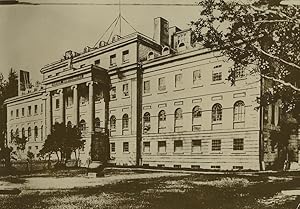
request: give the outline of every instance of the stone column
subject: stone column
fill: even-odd
[[[46,120],[47,120],[45,125],[46,127],[46,135],[47,135],[51,134],[52,122],[52,101],[51,92],[47,92],[46,97],[46,105],[45,109],[46,115]]]
[[[64,100],[64,96],[63,92],[64,93],[63,89],[60,89],[56,92],[59,94],[60,106],[60,115],[61,119],[60,122],[64,124],[65,124],[65,107],[64,103],[65,104]]]
[[[94,94],[94,82],[92,81],[90,82],[87,83],[87,84],[89,88],[89,121],[88,125],[89,127],[89,131],[92,135],[94,131],[94,125],[95,111]]]
[[[73,102],[74,118],[74,125],[78,126],[79,118],[79,107],[78,103],[79,105],[78,98],[78,86],[76,85],[72,86],[71,88],[73,91]]]
[[[43,94],[42,104],[43,106],[43,128],[42,133],[43,131],[43,136],[40,137],[43,137],[43,140],[46,140],[47,134],[46,130],[48,129],[46,128],[47,122],[47,112],[48,112],[46,108],[48,107],[46,107],[47,105],[47,94]]]

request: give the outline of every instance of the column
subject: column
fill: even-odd
[[[61,119],[60,122],[64,124],[65,124],[65,111],[64,102],[64,98],[63,91],[64,93],[63,89],[60,89],[56,92],[59,94],[60,108],[60,115]]]
[[[43,140],[46,140],[47,136],[47,130],[46,132],[47,128],[46,129],[47,121],[47,106],[46,108],[47,104],[47,94],[44,94],[43,97],[42,101],[43,100],[42,104],[43,106],[43,128],[42,133],[43,131],[43,136],[40,137],[43,137]]]
[[[104,152],[105,158],[103,163],[107,163],[110,157],[110,151],[109,134],[109,109],[110,93],[109,86],[103,85],[102,88],[103,88],[103,92],[105,105],[105,120],[104,118],[105,124],[105,135]]]
[[[52,101],[51,92],[48,92],[46,95],[47,99],[46,97],[46,105],[45,109],[47,121],[45,125],[47,128],[46,127],[47,132],[46,135],[47,135],[51,134],[52,120]]]
[[[74,118],[74,125],[78,126],[79,118],[79,108],[78,103],[79,105],[78,98],[78,86],[76,85],[72,86],[71,88],[73,91],[73,102]]]
[[[87,84],[89,88],[89,125],[88,123],[89,128],[89,132],[92,133],[94,132],[94,125],[95,111],[94,94],[94,85],[93,81],[89,82]]]

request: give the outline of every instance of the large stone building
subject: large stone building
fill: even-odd
[[[88,160],[102,161],[109,157],[108,162],[117,165],[139,165],[164,167],[218,169],[226,170],[237,169],[250,169],[259,170],[265,156],[274,151],[266,148],[262,133],[264,124],[263,111],[258,108],[257,99],[262,92],[261,77],[248,74],[247,70],[238,72],[236,83],[232,86],[227,80],[228,72],[232,64],[222,57],[219,52],[206,49],[200,43],[194,42],[192,30],[182,30],[176,27],[169,28],[167,21],[162,18],[155,18],[154,40],[138,32],[123,37],[115,36],[110,43],[102,42],[95,48],[86,47],[82,53],[67,51],[62,59],[41,68],[43,88],[33,92],[23,93],[6,101],[8,118],[7,131],[9,140],[13,134],[25,135],[29,139],[25,152],[30,149],[35,155],[40,150],[46,137],[51,131],[51,126],[56,122],[77,125],[83,130],[84,149],[80,150],[82,165],[87,165]],[[274,117],[278,119],[278,110],[273,109]],[[272,163],[274,158],[267,158]]]

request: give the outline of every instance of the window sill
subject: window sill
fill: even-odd
[[[158,94],[164,94],[168,92],[165,90],[164,91],[160,91],[156,93]]]
[[[128,96],[123,95],[125,96],[122,97],[122,99],[126,99],[130,98],[129,94]]]
[[[185,153],[183,152],[173,152],[174,155],[183,155]]]
[[[149,93],[145,93],[142,95],[146,97],[147,96],[151,96],[153,94]]]
[[[203,154],[203,152],[193,152],[190,154],[195,155]]]
[[[151,155],[151,152],[143,152],[144,155]]]
[[[174,91],[181,91],[185,89],[186,88],[175,88]]]
[[[126,64],[129,63],[129,60],[126,60],[122,61],[122,64]]]
[[[223,152],[221,151],[211,151],[210,154],[223,154]]]
[[[232,154],[246,154],[246,152],[244,151],[233,151]]]
[[[203,87],[203,84],[195,84],[191,87],[194,88],[198,88]]]
[[[109,68],[113,68],[117,67],[117,66],[116,62],[115,64],[110,64]]]
[[[158,152],[157,155],[166,155],[168,153],[166,152]]]
[[[221,80],[222,81],[212,81],[211,85],[224,84],[225,82]]]
[[[110,98],[110,101],[116,101],[118,99],[116,98]]]
[[[130,152],[128,151],[124,152],[123,150],[123,154],[130,154]]]

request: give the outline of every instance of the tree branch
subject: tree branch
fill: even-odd
[[[287,86],[291,88],[296,91],[300,92],[300,88],[298,88],[290,83],[283,81],[284,80],[277,79],[273,77],[268,76],[261,74],[262,77],[268,79],[279,83],[285,86]]]
[[[281,58],[276,56],[269,53],[268,53],[262,49],[256,46],[254,46],[255,50],[256,48],[257,50],[265,55],[277,60],[285,64],[295,68],[298,70],[300,70],[300,66],[294,63],[290,62],[287,61]]]

